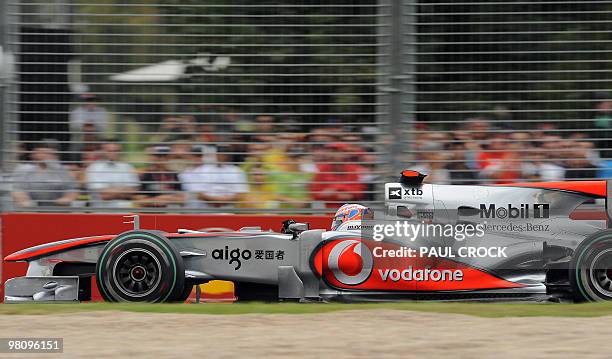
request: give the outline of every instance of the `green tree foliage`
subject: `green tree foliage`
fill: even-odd
[[[376,32],[375,1],[334,1],[332,5],[327,1],[309,1],[297,3],[283,1],[213,0],[204,2],[197,0],[171,0],[164,3],[172,6],[159,7],[165,23],[171,25],[183,25],[170,28],[177,34],[176,40],[193,46],[175,46],[174,53],[188,55],[202,53],[231,56],[233,66],[219,74],[208,74],[195,78],[189,92],[218,93],[214,96],[206,96],[205,101],[235,108],[239,112],[252,114],[269,112],[295,114],[297,121],[323,120],[335,116],[327,113],[346,112],[372,112],[373,86],[376,76]],[[313,113],[309,120],[299,114]]]
[[[85,53],[87,81],[103,81],[111,74],[170,59],[190,59],[199,54],[230,56],[233,64],[227,69],[214,73],[195,70],[189,80],[171,87],[125,86],[126,93],[178,92],[181,96],[154,100],[150,95],[129,95],[114,99],[119,102],[174,102],[194,105],[175,107],[171,110],[201,112],[204,104],[212,104],[215,110],[252,114],[271,112],[285,114],[299,122],[323,121],[333,118],[343,121],[374,120],[378,87],[387,57],[379,56],[388,49],[390,27],[377,28],[391,16],[378,17],[380,3],[376,0],[294,1],[276,0],[141,0],[138,6],[124,6],[130,3],[120,0],[87,1],[78,0],[76,5],[79,51]],[[497,105],[505,105],[514,111],[515,119],[520,121],[564,121],[566,127],[581,127],[588,123],[575,121],[593,117],[594,93],[608,90],[612,82],[610,64],[612,49],[612,4],[593,1],[460,1],[437,0],[419,2],[416,14],[407,14],[404,21],[414,15],[417,45],[406,43],[404,51],[416,53],[417,121],[459,121],[471,116],[486,115]],[[159,111],[154,107],[146,107],[148,111]],[[530,127],[527,122],[517,127]]]
[[[454,121],[470,116],[485,115],[498,103],[515,110],[515,119],[520,120],[564,122],[564,127],[584,127],[588,123],[575,121],[592,117],[591,110],[596,102],[595,93],[609,89],[612,81],[610,63],[612,51],[612,40],[610,26],[612,22],[612,4],[590,2],[561,2],[517,1],[504,4],[480,1],[467,5],[450,5],[447,0],[438,6],[433,1],[419,7],[418,83],[419,120]],[[516,127],[529,127],[526,122]]]

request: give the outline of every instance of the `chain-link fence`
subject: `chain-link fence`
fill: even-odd
[[[389,34],[389,6],[372,1],[294,1],[190,1],[160,0],[135,2],[119,1],[58,1],[52,2],[12,1],[7,5],[8,45],[17,57],[17,74],[10,86],[5,168],[12,171],[12,198],[16,208],[63,209],[67,206],[107,210],[139,207],[160,210],[287,212],[322,212],[346,202],[376,203],[376,184],[381,181],[388,150],[384,135],[389,133],[386,96],[379,87],[384,80],[385,48]]]
[[[408,116],[403,117],[407,125],[404,157],[411,156],[419,168],[430,175],[429,180],[436,183],[469,184],[526,181],[553,181],[612,177],[612,154],[609,149],[612,136],[611,58],[612,52],[612,2],[608,1],[435,1],[407,2],[404,9],[407,36],[404,40],[403,62],[411,76],[407,92],[417,97],[405,100]]]
[[[379,207],[381,203],[380,185],[405,166],[429,173],[428,182],[466,184],[611,177],[612,159],[608,150],[612,135],[610,56],[612,52],[612,1],[404,1],[386,0],[282,1],[172,0],[108,1],[62,0],[44,2],[7,0],[0,15],[0,44],[15,55],[13,78],[2,80],[2,145],[7,208],[14,210],[127,210],[284,213],[332,211],[342,203],[357,202]]]

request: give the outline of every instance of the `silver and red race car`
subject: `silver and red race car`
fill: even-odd
[[[467,186],[423,184],[423,174],[413,171],[403,171],[399,181],[385,184],[385,210],[370,219],[351,220],[350,216],[334,230],[309,229],[307,224],[286,221],[281,232],[266,231],[256,227],[243,228],[237,231],[215,232],[180,230],[175,233],[138,229],[138,218],[134,217],[134,229],[120,234],[71,239],[28,248],[6,256],[5,261],[25,261],[29,264],[26,276],[10,279],[5,284],[5,303],[90,300],[93,278],[103,298],[108,301],[147,302],[184,301],[195,285],[215,279],[234,281],[238,300],[265,299],[312,301],[331,300],[464,299],[542,299],[596,301],[612,299],[612,230],[608,229],[612,212],[610,197],[612,181],[595,181],[532,183],[492,186]]]

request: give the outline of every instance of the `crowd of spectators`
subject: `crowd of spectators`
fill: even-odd
[[[71,141],[67,150],[62,151],[59,143],[47,139],[30,144],[20,144],[20,161],[10,177],[14,207],[19,209],[66,206],[101,208],[170,208],[217,209],[221,211],[236,208],[267,210],[298,208],[332,208],[345,201],[371,200],[374,171],[374,149],[366,144],[373,140],[355,129],[336,124],[326,124],[306,132],[298,125],[271,115],[261,115],[250,118],[223,113],[210,115],[211,109],[203,109],[209,116],[169,116],[163,118],[147,139],[147,144],[138,156],[126,149],[130,143],[124,138],[108,138],[109,112],[98,104],[95,95],[81,96],[84,103],[73,110],[70,117]]]
[[[134,161],[127,149],[125,138],[108,139],[109,112],[97,103],[95,95],[84,95],[84,104],[75,108],[70,117],[71,139],[67,159],[62,159],[58,145],[51,140],[20,146],[21,162],[14,170],[11,177],[13,203],[16,208],[51,206],[85,206],[95,208],[128,208],[133,207],[214,209],[223,210],[237,208],[264,210],[303,208],[323,209],[336,207],[341,203],[375,200],[375,183],[388,178],[379,178],[386,148],[377,148],[373,145],[382,138],[358,126],[345,126],[335,121],[308,128],[288,119],[267,115],[249,117],[236,115],[226,110],[202,108],[203,116],[170,116],[162,118],[150,136],[139,160]],[[542,123],[527,130],[515,125],[507,109],[498,106],[488,117],[467,118],[450,128],[440,129],[418,121],[412,132],[413,142],[405,160],[415,169],[427,174],[426,182],[441,184],[474,184],[583,179],[607,176],[607,137],[597,139],[588,132],[571,131],[551,123]],[[611,129],[610,101],[604,102],[594,125]]]
[[[600,153],[608,148],[597,148],[595,139],[582,132],[564,130],[550,123],[543,124],[529,131],[517,129],[508,130],[497,126],[495,122],[485,118],[469,118],[452,131],[429,131],[425,128],[420,128],[415,145],[415,169],[429,174],[425,182],[441,184],[474,184],[495,183],[499,184],[526,181],[556,181],[607,178],[610,164]]]

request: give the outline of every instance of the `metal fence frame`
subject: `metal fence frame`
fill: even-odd
[[[388,114],[389,109],[383,104],[392,97],[395,104],[401,105],[400,93],[393,87],[400,84],[396,82],[402,77],[397,74],[401,72],[400,51],[396,50],[396,46],[400,46],[401,42],[396,34],[401,36],[401,32],[394,32],[388,19],[393,17],[398,25],[401,20],[401,14],[394,10],[399,10],[397,1],[379,0],[378,4],[374,3],[354,4],[338,4],[324,5],[323,7],[348,9],[361,6],[375,8],[380,12],[373,14],[381,21],[377,24],[378,32],[374,38],[378,39],[377,47],[379,52],[373,55],[378,61],[371,67],[382,73],[387,70],[393,72],[393,76],[383,75],[373,82],[373,91],[381,93],[374,102],[376,109],[372,114],[376,117],[375,121],[386,123],[382,126],[384,133],[372,143],[378,153],[384,154],[379,161],[380,184],[384,182],[390,175],[395,173],[399,159],[393,156],[386,156],[387,153],[392,153],[391,147],[395,144],[387,142],[388,133],[395,133],[399,131],[393,131],[393,127],[399,125],[399,119],[400,113]],[[77,26],[94,17],[90,17],[75,13],[73,0],[64,0],[52,1],[46,9],[43,5],[43,11],[37,13],[34,7],[45,4],[34,0],[11,0],[4,3],[8,9],[3,14],[8,35],[9,46],[19,57],[23,39],[19,37],[22,32],[19,28],[23,26],[41,25],[41,20],[35,16],[40,16],[41,19],[50,19],[55,11],[52,6],[67,6],[71,10],[66,10],[69,14],[54,25]],[[16,143],[16,135],[19,131],[16,124],[23,123],[20,119],[22,111],[19,107],[21,102],[18,97],[23,92],[20,88],[21,84],[18,79],[9,84],[8,98],[7,102],[8,106],[5,111],[6,117],[3,121],[8,128],[3,133],[5,143],[3,165],[6,170],[10,171],[10,164],[16,163],[16,154],[12,150],[10,145]],[[321,7],[320,5],[313,5],[306,3],[287,5],[289,7],[294,6],[306,8]],[[138,4],[115,4],[121,8],[134,9],[139,8]],[[201,212],[203,209],[195,209],[183,208],[177,209],[173,208],[172,211]],[[161,111],[157,114],[179,114],[180,110],[173,109]],[[197,4],[193,4],[181,5],[190,7],[225,6],[221,5]],[[377,207],[382,203],[379,193],[376,200],[370,204]],[[131,111],[121,110],[123,115],[138,114],[139,110]],[[118,36],[116,46],[125,46],[124,40]],[[48,211],[54,211],[59,209],[49,208],[38,208],[35,210]],[[89,82],[95,86],[105,86],[105,82]],[[303,210],[297,209],[296,212],[319,212],[322,210]],[[110,75],[102,72],[89,72],[89,75]],[[270,6],[263,4],[247,5],[254,8]],[[389,46],[381,46],[380,44],[391,40],[393,43]],[[269,20],[275,22],[280,16],[271,16]],[[340,75],[345,79],[351,79],[350,74]],[[175,105],[164,103],[172,107],[178,105],[181,101],[177,101]],[[167,0],[159,0],[157,4],[164,4]],[[77,2],[78,4],[87,6],[86,2]],[[168,46],[181,46],[169,42]],[[360,102],[348,105],[361,106]],[[274,69],[265,66],[263,70]],[[381,86],[377,87],[375,82],[379,82]],[[308,52],[308,47],[301,48]],[[129,142],[139,144],[136,140]],[[149,115],[157,113],[149,111]],[[320,24],[314,26],[329,26]],[[17,66],[21,65],[19,58]],[[200,24],[195,26],[209,26]],[[121,122],[118,126],[125,126]],[[287,212],[286,208],[280,212]],[[160,46],[160,43],[151,45]],[[177,16],[165,14],[164,16]],[[172,26],[163,24],[159,26]],[[114,56],[111,52],[108,56]],[[389,12],[389,8],[394,9]],[[241,56],[237,54],[231,56]],[[148,209],[138,209],[144,211]],[[216,211],[207,209],[206,211]],[[346,15],[350,17],[355,15]],[[159,103],[154,105],[163,105]],[[83,210],[92,210],[86,208]]]
[[[8,0],[0,3],[0,45],[19,55],[24,44],[22,26],[41,26],[57,12],[52,6],[61,7],[62,18],[55,24],[75,29],[92,24],[90,32],[74,33],[79,37],[77,53],[84,57],[84,74],[95,81],[86,81],[107,95],[117,114],[123,116],[114,132],[130,136],[130,116],[149,116],[139,122],[143,126],[155,126],[150,117],[198,113],[182,104],[196,105],[200,94],[216,95],[186,81],[185,88],[149,91],[145,83],[124,91],[149,105],[133,108],[134,103],[124,103],[122,90],[107,77],[127,65],[145,65],[167,57],[173,50],[194,47],[192,39],[209,38],[219,48],[240,59],[256,58],[261,60],[239,63],[245,73],[208,74],[217,82],[237,89],[227,96],[199,102],[233,106],[239,97],[258,96],[262,101],[249,107],[234,106],[233,112],[251,115],[267,112],[260,109],[293,105],[294,111],[277,111],[313,128],[320,120],[309,119],[303,109],[318,104],[327,110],[310,114],[322,117],[340,114],[349,120],[340,124],[359,124],[360,116],[378,127],[376,138],[369,143],[378,157],[373,163],[376,167],[375,198],[368,205],[382,206],[381,184],[393,178],[400,169],[411,166],[423,166],[442,161],[450,163],[464,161],[447,158],[440,160],[425,159],[425,154],[469,150],[456,148],[455,132],[469,132],[485,154],[495,152],[487,141],[507,135],[507,143],[524,144],[527,149],[513,149],[524,157],[500,161],[518,166],[525,162],[551,162],[562,167],[575,159],[569,151],[559,149],[558,158],[535,159],[538,152],[555,151],[542,144],[545,136],[571,140],[599,157],[598,169],[612,170],[612,159],[605,155],[612,138],[600,137],[603,130],[594,124],[594,106],[600,102],[594,93],[612,90],[612,70],[606,68],[612,48],[607,25],[612,24],[612,0],[535,2],[520,0],[478,1],[373,0],[358,3],[340,0],[334,3],[296,3],[276,5],[278,12],[266,11],[267,3],[241,4],[254,11],[248,14],[184,13],[184,9],[229,8],[235,5],[216,1],[205,3],[165,0],[105,5],[88,1],[59,0],[46,3],[36,0]],[[12,147],[17,141],[22,114],[20,97],[23,84],[15,77],[0,95],[0,128],[2,132],[0,162],[5,173],[16,160]],[[308,78],[336,75],[336,80],[314,84],[284,82],[270,87],[275,89],[309,87],[309,92],[268,93],[240,92],[240,79],[250,74],[258,79],[266,76]],[[144,5],[164,9],[154,14],[157,20],[147,24],[97,21],[105,14],[81,12],[77,10],[93,6],[117,8],[122,19],[140,16]],[[508,111],[514,127],[506,128],[490,120],[483,136],[475,136],[468,125],[482,116],[489,116],[496,105],[515,106]],[[372,41],[358,42],[354,23],[320,21],[326,14],[308,12],[317,6],[347,21],[354,17],[367,25],[366,38]],[[352,38],[356,43],[310,42],[311,32],[277,33],[289,29],[330,29],[335,26],[344,30],[338,34],[317,32],[321,39]],[[138,32],[131,31],[152,24],[162,29],[192,27],[194,32],[147,34],[147,39],[137,43]],[[283,54],[294,60],[279,64],[265,59],[274,54],[274,48],[289,45],[301,50]],[[198,32],[198,29],[246,28],[258,26],[274,28],[277,32]],[[372,99],[365,101],[352,86],[344,90],[342,86],[362,81]],[[328,56],[345,62],[312,63],[299,58]],[[116,62],[91,60],[103,53],[94,46],[103,47]],[[130,46],[140,46],[132,62],[122,58]],[[99,34],[107,29],[124,29],[102,41]],[[537,127],[538,117],[555,125],[555,130]],[[300,8],[302,13],[287,15],[281,11],[293,7]],[[350,97],[346,102],[332,102],[333,95]],[[513,138],[510,134],[527,132],[528,139]],[[371,51],[342,53],[361,46]],[[178,52],[183,60],[195,60],[193,56]],[[477,177],[481,183],[492,183],[495,179]],[[269,134],[275,134],[286,125],[278,124]],[[363,80],[363,68],[367,68],[371,79]],[[136,145],[149,142],[140,138],[129,142]],[[174,210],[198,212],[202,209],[180,208]],[[291,40],[298,33],[306,40]],[[348,64],[348,58],[365,61]],[[296,23],[285,23],[286,18],[295,19]],[[166,20],[183,20],[187,25]],[[358,12],[359,8],[368,8],[370,12]],[[304,18],[318,20],[306,24]],[[334,13],[335,7],[347,12]],[[483,169],[470,168],[475,174]],[[343,72],[343,67],[356,70]],[[311,100],[300,102],[302,96]]]

